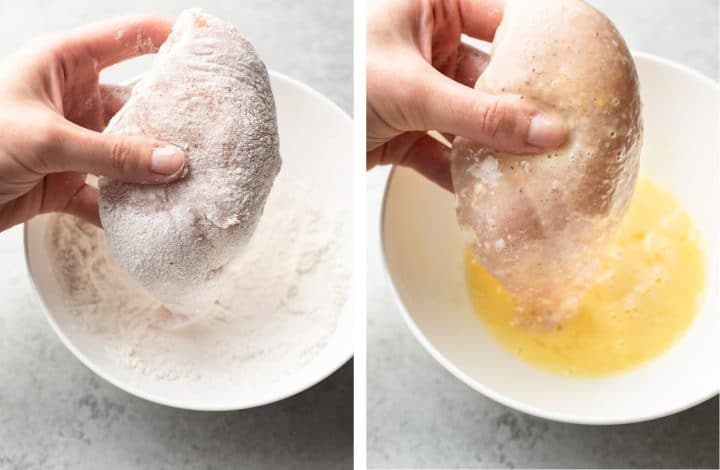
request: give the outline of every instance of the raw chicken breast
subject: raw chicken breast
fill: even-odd
[[[100,178],[100,215],[111,253],[138,283],[175,313],[190,316],[201,312],[212,299],[210,285],[217,273],[245,246],[256,227],[274,179],[281,165],[274,101],[266,68],[249,42],[232,26],[197,10],[187,10],[179,15],[170,35],[160,49],[152,70],[134,87],[129,101],[111,121],[105,132],[126,135],[142,135],[168,142],[184,150],[188,159],[189,174],[180,181],[165,185],[125,184],[105,178]]]
[[[641,106],[638,79],[633,60],[624,41],[608,18],[581,0],[509,0],[493,44],[491,60],[475,85],[476,89],[496,94],[505,93],[518,95],[534,104],[545,114],[568,125],[570,137],[563,147],[549,153],[531,156],[515,155],[496,151],[461,137],[455,139],[452,152],[452,174],[457,200],[457,218],[468,237],[476,259],[502,283],[517,299],[517,321],[542,328],[554,327],[574,315],[581,299],[591,285],[605,251],[631,199],[637,175],[642,136]]]

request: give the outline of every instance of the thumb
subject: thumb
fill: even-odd
[[[511,95],[492,95],[463,85],[432,69],[426,89],[427,98],[420,103],[419,115],[425,129],[433,129],[442,132],[462,136],[502,151],[517,153],[538,153],[545,149],[556,148],[565,142],[567,130],[563,125],[540,113],[538,109],[519,96]]]
[[[182,150],[172,145],[151,139],[139,137],[128,137],[95,132],[68,122],[59,133],[58,148],[54,149],[54,157],[47,162],[49,172],[73,171],[96,174],[125,182],[140,183],[162,183],[174,181],[185,176],[187,164],[186,157]]]

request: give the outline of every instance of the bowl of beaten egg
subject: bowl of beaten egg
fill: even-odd
[[[637,53],[635,59],[640,78],[645,128],[640,174],[632,203],[599,272],[576,317],[557,330],[546,332],[532,331],[511,323],[512,298],[469,254],[455,218],[454,197],[407,168],[396,168],[387,181],[381,224],[381,236],[386,269],[405,320],[416,337],[435,359],[463,382],[492,399],[526,413],[559,421],[588,424],[616,424],[648,420],[677,412],[708,399],[718,392],[718,302],[717,298],[718,236],[718,84],[687,68],[647,54]]]

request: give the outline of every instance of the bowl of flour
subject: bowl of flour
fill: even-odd
[[[28,270],[47,319],[66,346],[92,371],[125,391],[151,401],[179,408],[201,410],[237,410],[271,403],[303,391],[333,373],[352,356],[352,301],[351,297],[352,235],[351,216],[352,194],[352,120],[321,94],[290,78],[271,72],[271,85],[275,97],[283,165],[268,198],[262,218],[246,249],[227,266],[218,280],[212,305],[197,321],[176,326],[165,308],[131,279],[111,256],[102,230],[66,214],[41,215],[24,224],[24,239]]]

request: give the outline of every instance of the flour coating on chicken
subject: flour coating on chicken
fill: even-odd
[[[182,149],[187,154],[189,173],[184,179],[167,185],[127,184],[105,178],[100,178],[100,215],[111,253],[138,283],[174,312],[190,316],[202,309],[214,277],[245,246],[256,227],[272,184],[281,166],[274,100],[266,68],[252,46],[236,28],[198,10],[186,10],[179,15],[170,35],[159,51],[152,69],[134,86],[130,99],[109,124],[106,132],[128,136],[141,135],[168,142]]]

